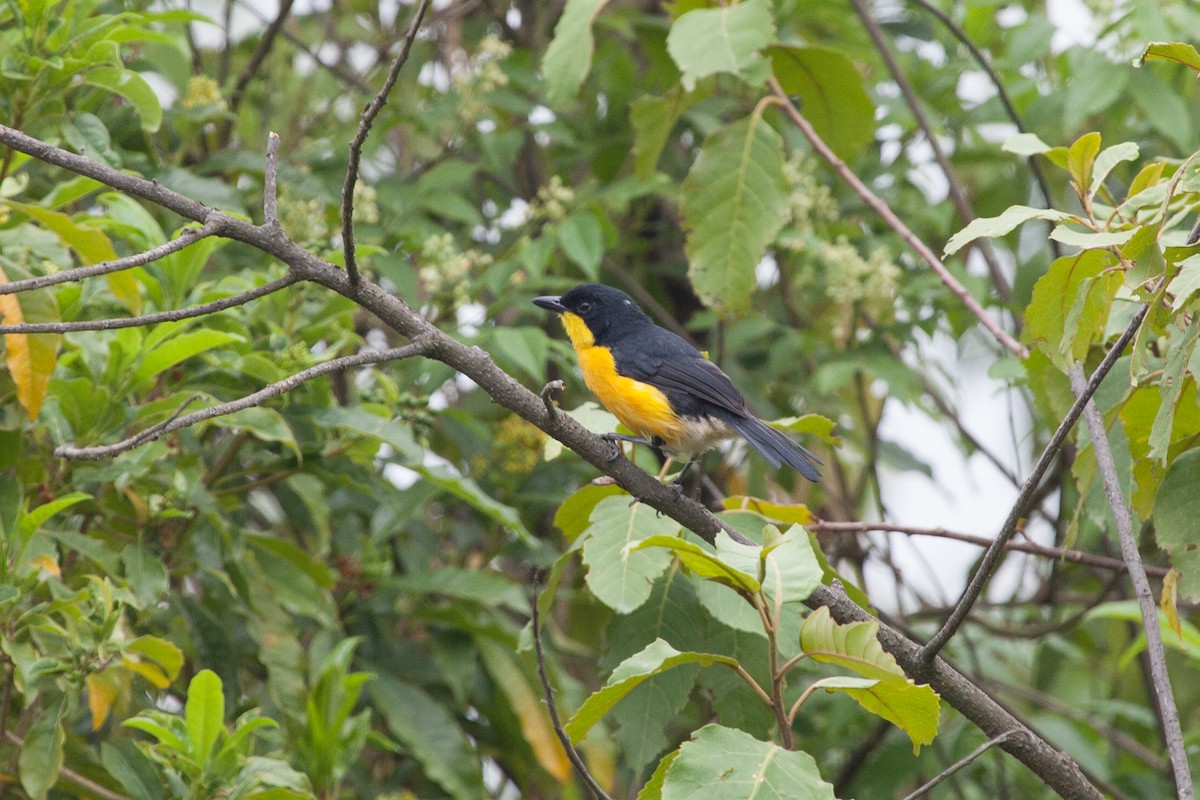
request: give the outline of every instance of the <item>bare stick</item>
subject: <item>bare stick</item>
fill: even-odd
[[[264,223],[269,226],[279,226],[279,220],[277,206],[277,158],[280,145],[280,136],[273,131],[268,134],[268,141],[264,171],[264,197],[263,201],[264,213]]]
[[[905,800],[914,800],[932,789],[958,771],[967,766],[994,746],[999,744],[1018,734],[1018,731],[1008,731],[992,738],[982,744],[968,755],[948,767],[932,779],[902,799]]]
[[[229,107],[232,112],[236,112],[244,96],[245,90],[272,48],[275,40],[281,29],[294,4],[295,0],[282,0],[278,14],[265,30],[250,60],[240,74],[231,93],[229,101]]]
[[[1085,378],[1082,366],[1077,361],[1069,371],[1073,394],[1087,402],[1084,414],[1093,445],[1093,449],[1109,505],[1117,526],[1123,557],[1128,569],[1143,621],[1152,682],[1179,800],[1194,800],[1195,795],[1177,709],[1166,663],[1158,611],[1139,551],[1134,533],[1131,513],[1121,487],[1103,419],[1098,409],[1086,394]]]
[[[548,677],[540,632],[539,598],[538,589],[541,577],[541,569],[534,572],[531,602],[531,626],[539,676],[552,726],[566,754],[582,780],[598,800],[612,800],[591,774],[582,758],[565,731],[558,714],[552,686]]]
[[[0,294],[13,294],[126,270],[153,262],[187,247],[203,238],[220,233],[224,227],[226,216],[219,212],[212,212],[202,228],[184,228],[178,237],[152,249],[115,260],[68,270],[48,275],[0,284]]]
[[[110,330],[151,325],[208,315],[241,305],[280,290],[299,281],[299,276],[289,274],[254,289],[204,304],[192,307],[124,318],[48,323],[25,323],[9,325],[0,325],[0,334],[66,333],[84,331]]]
[[[942,282],[967,308],[979,321],[982,326],[1004,347],[1022,359],[1028,355],[1028,350],[1004,331],[962,284],[952,275],[947,267],[933,252],[891,209],[884,201],[872,192],[820,137],[812,126],[796,107],[775,78],[771,76],[770,83],[772,91],[789,117],[813,147],[851,187],[867,205],[873,209],[930,267]]]
[[[963,623],[993,572],[1009,541],[1016,531],[1045,473],[1049,468],[1071,429],[1083,411],[1084,406],[1090,399],[1137,331],[1149,307],[1142,306],[1097,369],[1080,396],[1057,428],[1026,481],[1003,526],[982,557],[964,592],[944,624],[922,649],[921,662],[928,665]]]
[[[898,87],[933,153],[934,157],[947,180],[949,196],[963,224],[968,224],[975,218],[971,205],[939,139],[935,133],[921,101],[901,67],[878,21],[873,17],[865,0],[851,0],[852,5],[873,41],[889,72]],[[1012,290],[990,244],[983,240],[978,240],[980,253],[986,262],[997,296],[1005,302],[1011,298]]]
[[[803,526],[806,530],[816,533],[864,533],[872,531],[894,532],[912,536],[924,536],[948,539],[985,547],[991,546],[994,540],[987,537],[952,531],[941,528],[923,528],[885,522],[845,522],[820,521]],[[1036,543],[1011,540],[1005,545],[1005,549],[1106,570],[1125,571],[1128,567],[1123,560],[1077,550],[1041,545]],[[1169,572],[1165,567],[1148,566],[1146,572],[1162,579]]]
[[[297,373],[244,397],[181,416],[182,407],[169,419],[122,441],[107,445],[87,447],[77,447],[68,444],[57,447],[54,455],[73,460],[95,460],[121,453],[158,438],[164,434],[203,421],[258,405],[268,399],[281,395],[312,379],[328,373],[344,369],[406,358],[425,353],[426,342],[415,340],[406,346],[379,351],[365,351],[352,355],[333,359]],[[184,406],[193,401],[192,397]]]
[[[430,0],[422,0],[416,9],[399,54],[393,63],[382,87],[371,102],[364,108],[358,129],[350,144],[348,163],[342,197],[342,234],[345,265],[352,289],[357,289],[361,281],[356,259],[353,220],[353,195],[358,176],[362,148],[375,119],[385,104],[402,68],[408,59],[414,41],[424,16],[430,4]]]

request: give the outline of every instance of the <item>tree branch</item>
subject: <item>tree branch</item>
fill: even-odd
[[[343,249],[346,271],[350,278],[351,288],[356,290],[359,286],[360,276],[356,259],[353,220],[353,195],[358,176],[362,147],[377,115],[385,104],[402,68],[408,59],[414,41],[431,0],[421,0],[415,11],[414,16],[403,42],[401,50],[390,69],[383,86],[368,105],[364,108],[358,129],[350,144],[348,163],[343,189],[341,210]]]
[[[158,438],[167,433],[210,419],[259,405],[266,400],[281,395],[314,378],[338,370],[396,360],[424,354],[427,344],[424,339],[417,339],[404,347],[367,351],[333,359],[301,371],[249,395],[179,417],[179,412],[198,396],[190,399],[169,419],[122,441],[106,445],[78,447],[68,444],[61,445],[54,450],[55,455],[72,460],[95,460],[121,453]]]
[[[453,367],[479,385],[494,401],[532,423],[612,478],[639,500],[660,511],[711,543],[725,524],[697,502],[670,489],[625,458],[613,459],[611,446],[566,414],[548,412],[541,398],[498,368],[485,351],[464,345],[434,327],[397,296],[366,280],[356,291],[346,273],[292,242],[280,231],[227,217],[223,236],[246,243],[284,262],[298,278],[319,284],[352,299],[394,331],[409,338],[426,337],[426,355]],[[202,204],[145,179],[120,172],[39,141],[0,124],[0,142],[43,161],[96,179],[112,187],[195,220],[204,220],[210,210]],[[991,737],[1013,728],[1027,729],[1021,722],[939,657],[924,669],[930,684],[949,703]],[[1101,796],[1070,757],[1036,736],[1014,738],[1002,745],[1064,798],[1098,800]],[[841,623],[876,620],[839,590],[821,586],[807,602],[813,607],[828,605],[834,619]],[[909,675],[917,675],[921,645],[881,624],[879,640]]]
[[[283,289],[300,281],[299,275],[290,274],[250,290],[197,306],[125,318],[46,323],[26,323],[7,325],[0,324],[0,334],[68,333],[82,331],[110,330],[151,325],[204,316],[238,306]]]
[[[1143,621],[1152,682],[1179,800],[1194,800],[1195,795],[1177,709],[1167,668],[1158,611],[1134,536],[1131,512],[1123,493],[1102,416],[1086,392],[1085,378],[1082,366],[1077,361],[1068,372],[1073,393],[1086,402],[1084,414],[1107,499],[1118,530],[1123,558],[1127,566]]]
[[[891,209],[884,201],[872,192],[820,137],[812,126],[796,107],[775,78],[771,76],[769,85],[786,113],[812,146],[851,187],[859,197],[881,217],[930,267],[942,282],[967,308],[978,319],[980,323],[1001,345],[1022,359],[1028,355],[1028,350],[1002,329],[965,287],[952,275],[947,267],[932,251]]]
[[[245,90],[274,45],[275,40],[292,9],[295,0],[282,0],[278,13],[274,19],[264,31],[252,56],[240,74],[231,93],[228,105],[231,112],[236,113],[244,96]]]
[[[985,547],[991,546],[994,540],[987,537],[952,531],[941,528],[926,528],[883,522],[849,522],[820,521],[804,525],[806,530],[816,533],[864,533],[872,531],[894,532],[912,536],[926,536],[947,539]],[[1128,565],[1122,560],[1077,550],[1009,540],[1005,545],[1004,549],[1078,564],[1105,570],[1125,571]],[[1148,573],[1160,578],[1165,577],[1168,570],[1162,567],[1151,566],[1146,568]]]
[[[263,200],[264,216],[264,223],[269,226],[279,226],[279,221],[277,203],[277,159],[280,142],[280,136],[272,130],[268,135],[268,142],[264,170],[264,196]]]
[[[13,294],[117,272],[148,264],[181,250],[208,236],[219,234],[224,227],[225,215],[214,211],[207,215],[202,228],[184,228],[176,238],[149,250],[112,261],[67,270],[47,275],[0,284],[0,295]]]
[[[975,218],[971,205],[939,139],[935,133],[920,99],[904,73],[878,21],[873,17],[865,0],[851,0],[852,5],[874,43],[877,50],[931,148],[935,159],[947,179],[949,196],[963,224],[968,224]],[[985,261],[997,296],[1003,301],[1011,300],[1012,289],[990,245],[986,240],[980,239],[978,249]]]
[[[963,623],[996,567],[1005,547],[1020,525],[1045,473],[1053,462],[1072,427],[1082,413],[1085,406],[1138,330],[1149,306],[1142,306],[1096,370],[1080,396],[1057,428],[1026,481],[1001,529],[982,557],[963,594],[945,623],[923,648],[921,659],[922,663],[930,663]]]
[[[992,738],[982,744],[968,755],[948,767],[932,779],[913,792],[905,796],[904,800],[914,800],[930,791],[944,780],[963,768],[967,766],[994,746],[1002,743],[1018,733],[1017,731],[1008,731]]]

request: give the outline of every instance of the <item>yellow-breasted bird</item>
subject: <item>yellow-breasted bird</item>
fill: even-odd
[[[602,403],[620,422],[646,439],[631,439],[660,448],[669,456],[686,462],[720,442],[741,435],[775,468],[787,463],[812,482],[820,479],[819,460],[805,448],[751,414],[731,378],[681,337],[659,326],[623,291],[600,284],[581,284],[561,296],[542,296],[532,301],[541,308],[558,313],[578,357],[585,382]],[[609,439],[630,439],[613,433]]]

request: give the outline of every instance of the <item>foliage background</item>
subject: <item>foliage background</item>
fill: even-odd
[[[1129,63],[1149,42],[1185,39],[1200,23],[1194,8],[1137,1],[1088,6],[1096,40],[1065,46],[1041,3],[946,4],[951,29],[920,2],[874,10],[954,173],[947,180],[917,119],[850,5],[751,0],[732,9],[770,19],[776,49],[706,72],[719,56],[677,19],[701,3],[568,3],[530,2],[435,5],[368,143],[355,203],[360,262],[387,287],[536,390],[550,374],[566,379],[565,408],[587,399],[560,332],[527,299],[591,279],[620,285],[711,353],[766,419],[816,412],[837,422],[836,437],[812,418],[798,424],[828,463],[826,480],[814,487],[740,452],[705,462],[716,491],[803,505],[824,521],[875,519],[892,507],[881,472],[930,473],[929,457],[879,435],[888,407],[903,404],[953,431],[966,454],[978,448],[955,407],[958,373],[927,347],[933,336],[987,357],[991,377],[1014,397],[1011,426],[1022,451],[1037,452],[1070,404],[1062,353],[1094,363],[1132,313],[1113,303],[1123,263],[1090,250],[1087,278],[1106,282],[1100,307],[1081,310],[1064,346],[1037,338],[1055,302],[1068,318],[1077,281],[1038,301],[1035,287],[1064,248],[1035,223],[987,245],[946,263],[1005,328],[1042,347],[1024,361],[1001,351],[951,293],[811,150],[777,106],[759,105],[768,64],[839,156],[936,250],[968,222],[946,198],[952,184],[979,217],[1045,201],[1025,160],[1001,148],[1017,127],[956,32],[986,54],[1027,130],[1051,145],[1069,145],[1086,132],[1138,145],[1135,161],[1117,164],[1100,198],[1114,207],[1144,166],[1165,165],[1143,185],[1163,183],[1195,146],[1196,80],[1187,66]],[[569,453],[553,456],[540,434],[437,361],[412,360],[305,384],[268,405],[209,421],[101,462],[64,462],[55,445],[109,443],[166,418],[188,397],[228,401],[330,356],[386,343],[390,335],[347,299],[305,283],[200,321],[29,340],[36,375],[19,375],[10,336],[0,380],[0,526],[6,535],[0,604],[5,672],[1,782],[16,796],[85,793],[66,771],[138,799],[237,787],[246,796],[582,797],[545,714],[528,637],[530,573],[573,547],[606,489],[583,489],[595,471]],[[267,131],[280,131],[280,217],[290,237],[336,264],[346,146],[408,23],[412,7],[353,2],[290,8],[274,38],[256,21],[242,39],[221,34],[262,9],[235,2],[196,11],[146,2],[15,0],[0,7],[0,121],[236,214],[258,215]],[[1138,623],[1120,573],[1038,558],[1010,597],[993,595],[952,642],[947,654],[1118,797],[1161,797],[1170,791]],[[662,635],[678,647],[730,654],[762,672],[762,640],[718,600],[703,600],[666,558],[646,604],[616,597],[575,558],[565,562],[544,629],[561,706],[574,711],[620,662]],[[181,219],[7,150],[0,165],[0,265],[9,281],[139,252],[172,238]],[[1166,357],[1193,328],[1185,294],[1098,395],[1150,560],[1168,566],[1149,531],[1161,480],[1189,494],[1200,415],[1186,350],[1166,450],[1148,455]],[[773,718],[731,674],[687,666],[646,682],[582,746],[591,769],[615,796],[634,797],[658,759],[711,719],[768,738]],[[210,239],[133,271],[20,296],[28,322],[122,316],[208,302],[283,277],[286,268],[241,243]],[[839,696],[819,694],[804,707],[795,735],[840,796],[891,797],[939,771],[987,738],[945,706],[939,739],[915,757],[906,736]],[[1034,525],[1055,544],[1119,556],[1085,432],[1043,489]],[[752,186],[787,206],[778,226],[751,217],[748,242],[729,242],[724,184],[737,143],[761,135],[782,163]],[[1041,782],[996,751],[948,783],[941,796],[1037,796]],[[1187,604],[1169,656],[1188,742],[1195,753],[1198,636]],[[947,612],[935,580],[895,569],[912,602],[891,609],[888,621],[923,638]],[[896,566],[888,539],[824,533],[824,551],[847,580],[862,583],[865,564]],[[1168,269],[1180,269],[1193,187],[1186,182],[1167,225]],[[1067,173],[1039,155],[1053,207],[1081,213]],[[223,760],[205,749],[213,710],[246,731]],[[743,257],[704,270],[704,235]],[[1183,567],[1184,597],[1196,598],[1195,572]],[[139,715],[147,738],[120,723]],[[1194,532],[1176,556],[1194,558]]]

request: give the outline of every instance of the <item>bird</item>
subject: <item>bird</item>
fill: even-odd
[[[672,459],[684,461],[686,466],[673,483],[678,486],[694,459],[720,442],[741,436],[775,469],[787,464],[813,483],[820,479],[820,460],[807,449],[751,414],[740,391],[723,371],[683,338],[657,325],[626,292],[603,284],[587,283],[576,286],[560,296],[540,296],[531,300],[536,306],[558,314],[578,358],[585,382],[604,407],[637,436],[607,433],[605,439],[636,442],[658,448],[669,457],[659,477],[663,479]]]

